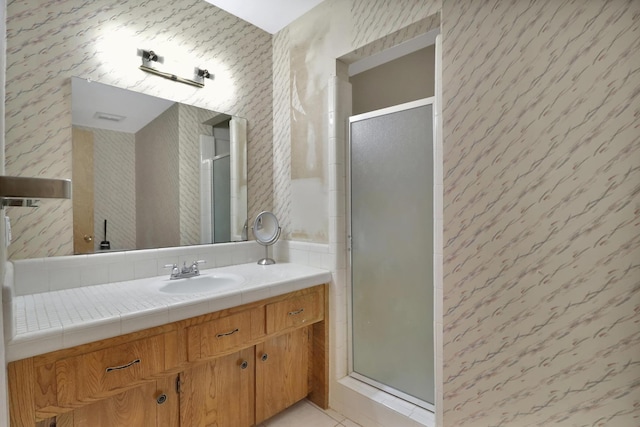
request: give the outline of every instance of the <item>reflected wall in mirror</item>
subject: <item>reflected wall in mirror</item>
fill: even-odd
[[[72,110],[71,76],[77,76],[102,83],[241,117],[247,119],[247,161],[249,218],[254,218],[261,210],[272,209],[275,195],[286,201],[288,180],[274,193],[273,50],[272,35],[204,1],[176,0],[166,7],[159,7],[156,2],[125,1],[106,4],[102,2],[41,2],[25,14],[25,2],[8,2],[6,10],[5,158],[5,174],[15,176],[72,179]],[[13,239],[6,251],[9,260],[73,255],[73,221],[72,200],[43,200],[37,209],[5,208],[6,215],[11,218]],[[141,58],[135,54],[137,48],[152,48],[170,60],[205,67],[215,74],[215,79],[207,82],[205,88],[197,88],[158,77],[140,70]],[[280,153],[288,150],[287,124],[278,123]],[[107,238],[113,244],[112,229],[109,221]],[[286,176],[288,164],[284,164],[277,172]],[[101,233],[95,237],[102,241]]]
[[[100,251],[101,242],[109,242],[110,250],[142,249],[247,240],[247,121],[241,118],[73,77],[72,82],[72,120],[73,130],[72,159],[74,253],[92,253]]]

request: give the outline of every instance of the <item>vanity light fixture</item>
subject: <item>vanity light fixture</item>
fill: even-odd
[[[164,63],[164,57],[160,56],[152,50],[137,49],[137,55],[142,57],[142,64],[139,69],[164,78],[193,86],[201,88],[204,87],[204,78],[214,79],[214,75],[210,73],[207,69],[202,69],[197,66],[194,70],[194,74],[193,78],[188,78],[180,77],[174,74],[157,69],[157,64],[161,64]]]
[[[214,75],[210,73],[207,69],[203,69],[196,67],[194,71],[195,75],[194,80],[204,86],[204,79],[207,78],[212,80],[214,79]]]
[[[146,59],[148,59],[150,61],[157,61],[161,62],[163,61],[159,61],[159,57],[158,56],[155,52],[151,51],[149,51],[148,53],[147,51]]]

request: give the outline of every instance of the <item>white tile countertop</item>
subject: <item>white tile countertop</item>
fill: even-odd
[[[6,358],[8,362],[121,335],[260,300],[328,282],[332,279],[330,271],[297,264],[283,263],[265,266],[252,263],[202,270],[201,275],[224,273],[232,273],[240,276],[245,280],[234,289],[190,294],[168,294],[157,290],[169,282],[168,275],[142,279],[61,290],[14,297],[12,315],[16,334],[7,341]]]

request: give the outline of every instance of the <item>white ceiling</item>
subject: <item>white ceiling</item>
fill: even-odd
[[[208,2],[272,34],[276,33],[293,21],[307,12],[325,0],[205,0]]]
[[[78,78],[72,76],[72,125],[81,126],[130,133],[135,133],[171,106],[174,102],[96,82],[92,82]],[[99,112],[110,116],[115,115],[125,117],[119,122],[95,118]]]

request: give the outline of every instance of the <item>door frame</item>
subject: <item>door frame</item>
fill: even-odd
[[[95,190],[94,155],[94,134],[91,130],[73,127],[72,132],[72,186],[73,254],[95,254],[95,213],[94,194]]]

